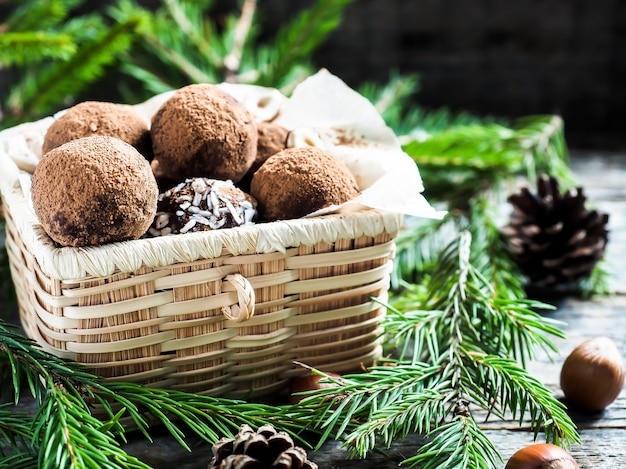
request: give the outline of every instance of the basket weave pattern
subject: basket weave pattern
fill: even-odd
[[[33,236],[24,236],[22,224],[14,222],[21,215],[5,203],[6,241],[23,326],[27,333],[51,353],[86,364],[92,371],[104,377],[193,392],[237,398],[267,396],[287,389],[289,379],[305,370],[293,362],[302,362],[326,371],[339,373],[357,370],[372,363],[381,354],[380,337],[384,309],[373,297],[385,302],[395,247],[394,240],[400,217],[369,210],[348,215],[330,215],[300,222],[324,234],[319,241],[267,252],[255,250],[233,254],[237,249],[222,249],[221,255],[201,257],[190,261],[140,267],[131,271],[117,270],[109,275],[86,275],[78,279],[57,278],[43,270],[38,246],[32,247]],[[368,233],[347,237],[328,235],[329,227],[348,222],[366,227],[355,231]],[[185,249],[183,235],[162,245],[176,251]],[[43,246],[42,250],[54,253],[55,247]],[[384,227],[372,234],[372,224]],[[265,228],[258,224],[256,229],[262,232]]]

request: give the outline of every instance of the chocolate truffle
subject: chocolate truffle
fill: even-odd
[[[229,228],[253,223],[256,213],[256,200],[235,186],[231,180],[226,181],[206,178],[188,178],[183,182],[159,195],[156,215],[153,223],[148,232],[151,236],[159,236],[173,234]]]
[[[281,126],[271,122],[257,122],[258,132],[258,140],[256,157],[252,165],[246,174],[239,182],[238,186],[248,192],[253,175],[266,160],[271,156],[286,148],[289,131]]]
[[[255,160],[251,168],[251,171],[255,171],[271,156],[286,148],[289,131],[281,126],[271,122],[258,122],[258,137],[257,152]]]
[[[258,138],[257,125],[252,114],[234,98],[214,85],[206,84],[193,84],[179,89],[160,107],[152,118],[151,133],[154,156],[152,166],[155,176],[159,179],[182,180],[191,177],[204,177],[225,180],[229,179],[236,183],[247,173],[255,158]]]
[[[115,137],[93,136],[70,141],[50,151],[40,162],[33,173],[31,193],[34,210],[44,229],[52,239],[62,246],[88,246],[139,238],[147,231],[156,213],[158,189],[148,161],[132,146]]]
[[[272,156],[257,170],[252,179],[250,193],[258,202],[258,210],[263,219],[269,221],[283,219],[298,218],[325,207],[346,202],[360,194],[354,177],[344,164],[325,151],[312,147],[288,148]]]
[[[132,145],[147,159],[151,159],[152,151],[148,123],[142,118],[130,107],[115,103],[95,101],[84,101],[70,108],[51,124],[44,137],[42,152],[43,156],[53,149],[69,141],[88,136],[100,135],[116,137]]]

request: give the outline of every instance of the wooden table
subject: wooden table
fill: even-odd
[[[608,268],[614,275],[611,282],[616,292],[614,296],[586,301],[570,298],[558,302],[556,311],[547,313],[553,318],[566,322],[567,340],[554,339],[559,351],[552,361],[538,350],[539,357],[529,364],[531,373],[553,390],[557,396],[562,396],[558,384],[562,361],[576,345],[588,338],[607,335],[617,343],[622,355],[626,357],[626,250],[626,154],[596,154],[589,152],[572,154],[572,165],[591,203],[599,209],[610,214],[610,239],[607,251]],[[571,452],[582,468],[626,468],[626,392],[622,391],[617,401],[599,415],[570,414],[578,427],[582,443],[571,448]],[[125,445],[126,450],[157,469],[170,467],[175,464],[176,469],[205,469],[211,457],[210,447],[193,438],[189,439],[193,452],[185,451],[167,435],[156,430],[152,444],[141,437],[133,438]],[[396,442],[391,448],[372,453],[366,460],[348,460],[341,444],[335,441],[327,442],[319,451],[309,451],[309,458],[325,469],[350,469],[374,467],[381,469],[397,468],[400,461],[413,455],[423,440],[420,436],[412,435],[402,441]],[[518,449],[534,441],[528,426],[506,421],[493,420],[482,424],[505,461]]]

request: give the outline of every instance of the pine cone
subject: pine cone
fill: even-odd
[[[278,432],[270,425],[261,426],[255,433],[250,426],[243,424],[234,439],[223,438],[213,445],[212,450],[214,456],[209,464],[207,469],[318,469],[317,465],[307,459],[307,454],[305,450],[295,446],[291,437],[285,432]]]
[[[527,276],[530,287],[551,288],[561,286],[572,286],[575,282],[588,276],[604,253],[608,238],[607,226],[609,215],[593,210],[586,210],[585,205],[586,197],[581,188],[561,194],[558,190],[558,182],[554,177],[540,176],[537,181],[538,194],[532,194],[528,188],[522,188],[520,193],[512,195],[507,199],[514,207],[508,224],[500,231],[507,240],[509,249],[523,273]]]

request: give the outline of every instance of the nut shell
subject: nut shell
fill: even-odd
[[[560,384],[568,404],[580,410],[592,412],[601,411],[614,401],[620,393],[624,385],[625,374],[622,359],[615,343],[609,337],[598,337],[584,341],[575,348],[565,360],[562,366],[560,377]]]
[[[34,210],[44,229],[53,240],[63,246],[90,246],[116,241],[136,239],[142,236],[150,225],[156,212],[158,188],[148,162],[134,147],[114,137],[93,136],[70,141],[50,151],[40,162],[33,173],[31,193]]]
[[[337,387],[336,383],[327,380],[325,376],[315,373],[310,373],[305,375],[293,378],[290,383],[290,389],[289,402],[292,404],[296,404],[307,396],[304,394],[298,394],[301,393],[322,389],[327,389]],[[326,373],[329,377],[337,379],[341,377],[340,375],[333,373]]]
[[[526,447],[519,450],[513,454],[506,464],[505,469],[578,469],[579,466],[570,454],[562,448],[553,444],[545,443],[538,443]]]

